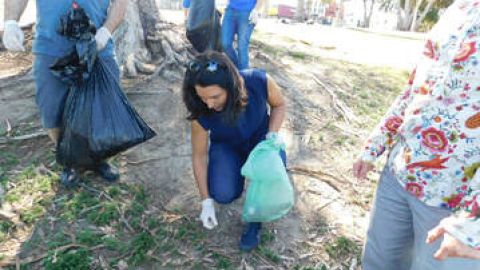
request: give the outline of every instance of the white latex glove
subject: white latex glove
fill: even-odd
[[[108,43],[112,36],[109,30],[105,27],[101,27],[101,28],[97,30],[95,37],[96,42],[97,46],[97,50],[100,51],[104,49]]]
[[[214,203],[214,199],[208,198],[202,201],[202,209],[201,213],[200,218],[205,228],[210,230],[217,226],[218,224],[215,213]]]
[[[276,146],[283,148],[285,147],[285,142],[282,136],[277,132],[268,132],[266,135],[266,139],[268,140],[272,140]]]
[[[254,9],[250,12],[249,19],[250,24],[252,24],[256,25],[258,21],[259,17],[259,13]]]
[[[25,51],[25,49],[23,45],[24,39],[24,34],[19,25],[17,21],[13,20],[7,20],[9,21],[5,21],[4,26],[3,43],[6,49],[12,51]]]

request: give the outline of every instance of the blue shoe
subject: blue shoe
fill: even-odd
[[[241,237],[239,245],[241,250],[244,251],[249,252],[256,248],[259,245],[260,241],[260,237],[261,223],[257,222],[252,222],[247,224],[247,226]]]
[[[78,174],[75,169],[69,168],[64,168],[64,169],[61,174],[60,179],[60,181],[64,187],[68,188],[72,187],[76,185],[79,179]]]

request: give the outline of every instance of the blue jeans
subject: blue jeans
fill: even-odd
[[[241,11],[228,8],[225,11],[222,23],[221,36],[221,41],[223,49],[239,70],[245,69],[249,67],[249,59],[248,54],[250,39],[252,33],[255,25],[250,23],[249,20],[250,11]],[[233,44],[235,33],[237,36],[237,49],[234,49]]]
[[[217,202],[217,203],[226,204],[230,203],[241,196],[244,188],[244,179],[240,172],[243,165],[248,157],[249,153],[243,154],[228,143],[212,143],[209,150],[208,179],[209,196]],[[283,150],[279,153],[285,165],[286,163],[286,153]]]
[[[434,228],[444,218],[449,216],[453,213],[448,210],[429,206],[419,200],[403,189],[387,166],[384,170],[377,187],[376,195],[371,212],[371,218],[366,240],[362,262],[364,270],[427,270],[480,269],[480,260],[449,258],[440,262],[432,257],[441,244],[441,238],[432,244],[425,243],[428,231]]]

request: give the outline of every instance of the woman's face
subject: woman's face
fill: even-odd
[[[218,112],[222,111],[224,109],[227,99],[227,91],[217,85],[213,85],[204,87],[197,85],[195,87],[197,94],[205,104],[206,104],[209,109],[212,109]]]

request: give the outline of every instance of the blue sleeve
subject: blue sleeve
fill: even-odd
[[[268,88],[267,75],[265,70],[259,69],[246,69],[248,70],[243,70],[240,72],[245,81],[246,87],[248,88],[249,92],[253,92],[258,97],[266,102],[268,99]]]
[[[188,9],[190,6],[190,0],[183,0],[183,8]]]
[[[207,130],[207,131],[211,129],[210,124],[210,122],[207,117],[203,116],[201,116],[197,119],[196,119],[201,126],[206,130]]]

